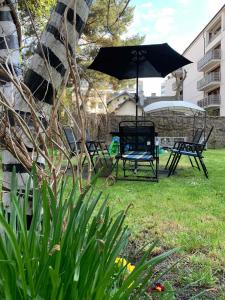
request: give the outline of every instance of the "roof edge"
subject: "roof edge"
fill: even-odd
[[[193,44],[204,31],[207,27],[213,20],[214,19],[218,16],[216,15],[219,15],[225,7],[225,3],[219,10],[210,20],[200,32],[188,46],[183,52],[182,55],[186,54],[185,53]]]

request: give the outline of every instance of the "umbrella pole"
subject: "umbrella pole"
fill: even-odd
[[[139,99],[138,94],[138,76],[136,79],[136,97],[135,95],[136,101],[136,118],[135,120],[137,123],[138,119],[138,103]]]
[[[139,52],[137,48],[137,62],[136,77],[136,116],[135,120],[137,125],[138,117],[138,103],[139,99],[138,92],[138,85],[139,69]]]
[[[138,92],[138,84],[139,68],[139,52],[137,48],[137,61],[136,78],[136,114],[135,121],[136,127],[135,142],[135,146],[136,150],[135,148],[136,151],[138,147],[138,142],[137,129],[138,113],[138,99],[139,101]],[[138,169],[138,165],[136,160],[135,162],[135,171],[136,173]]]

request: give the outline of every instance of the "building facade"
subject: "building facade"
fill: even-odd
[[[126,91],[124,91],[111,98],[107,103],[108,112],[119,116],[135,116],[136,114],[136,102],[135,93],[130,93]],[[138,116],[142,116],[143,114],[143,109],[141,105],[139,103],[138,106]]]
[[[210,21],[186,49],[182,54],[193,63],[186,66],[183,68],[188,72],[182,87],[183,100],[195,103],[207,110],[209,115],[214,115],[225,116],[225,4]],[[172,87],[174,85],[175,79],[168,82],[164,83],[164,87],[168,85]],[[166,90],[169,90],[168,86]]]

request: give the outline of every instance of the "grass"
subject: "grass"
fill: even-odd
[[[133,232],[133,243],[134,247],[151,241],[159,240],[159,244],[155,251],[159,253],[171,248],[176,247],[180,248],[179,252],[174,257],[171,263],[177,262],[177,263],[169,278],[172,282],[175,289],[179,290],[179,295],[177,299],[191,299],[189,298],[202,290],[208,290],[208,292],[197,299],[216,299],[220,300],[225,299],[224,281],[225,253],[225,176],[225,149],[207,150],[205,153],[205,160],[209,173],[209,179],[206,179],[203,174],[196,169],[192,169],[187,159],[182,159],[177,171],[176,175],[168,178],[164,176],[160,179],[158,183],[150,182],[140,182],[118,181],[110,187],[104,178],[99,178],[97,184],[97,191],[102,190],[104,194],[109,194],[112,209],[117,212],[131,204],[126,221]],[[164,154],[160,156],[160,164],[162,168],[168,158],[168,154]],[[186,289],[182,289],[185,285]]]
[[[111,186],[107,186],[104,179],[99,179],[97,186],[99,190],[103,190],[105,194],[109,194],[112,208],[116,211],[126,208],[132,202],[132,208],[128,211],[127,223],[133,231],[136,241],[143,242],[159,240],[158,252],[162,251],[168,248],[180,247],[179,255],[178,259],[182,258],[176,270],[176,275],[178,276],[179,284],[195,284],[199,287],[216,289],[211,298],[209,292],[208,298],[201,299],[225,299],[225,297],[219,290],[223,288],[224,282],[225,252],[225,186],[224,182],[225,174],[225,150],[207,150],[205,153],[205,160],[209,173],[209,179],[206,179],[203,174],[196,169],[192,169],[188,160],[184,158],[178,168],[176,175],[168,178],[164,176],[160,179],[158,183],[148,182],[140,182],[118,181]],[[160,164],[162,168],[168,158],[168,154],[163,154],[160,158]]]

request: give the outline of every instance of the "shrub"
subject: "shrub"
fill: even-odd
[[[35,175],[33,175],[33,215],[31,227],[27,230],[26,210],[31,180],[28,184],[24,203],[20,202],[16,194],[16,186],[15,179],[12,184],[13,188],[11,195],[12,207],[12,212],[9,222],[1,209],[0,218],[0,299],[24,300],[28,299],[45,300],[67,299],[86,300],[99,300],[142,299],[139,297],[152,297],[146,293],[147,287],[154,285],[158,278],[153,278],[154,267],[174,252],[173,250],[150,259],[149,253],[153,247],[147,251],[138,264],[135,267],[128,263],[119,265],[120,258],[125,251],[130,234],[129,230],[124,224],[126,212],[122,211],[111,217],[107,198],[99,204],[101,193],[95,196],[92,190],[86,191],[83,195],[78,195],[76,186],[69,191],[66,181],[62,183],[56,197],[48,184],[44,182],[39,186]],[[124,270],[130,271],[124,276]]]

